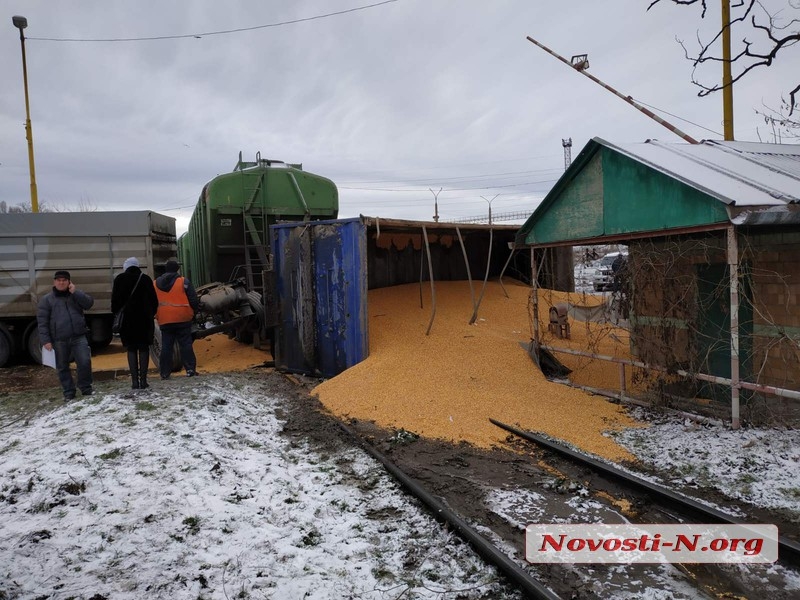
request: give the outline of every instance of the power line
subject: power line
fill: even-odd
[[[547,180],[532,181],[513,184],[500,184],[491,186],[464,188],[455,188],[445,189],[444,192],[459,191],[489,190],[493,189],[517,187],[536,184],[547,183],[555,183],[558,179],[549,179]],[[337,186],[341,189],[364,191],[398,192],[417,193],[423,190],[388,188],[365,188],[359,187]]]
[[[84,39],[80,38],[59,38],[25,37],[29,40],[61,42],[124,42],[151,41],[175,39],[199,38],[217,35],[223,35],[283,26],[316,20],[345,14],[377,7],[399,1],[397,0],[384,0],[384,1],[372,4],[334,12],[308,17],[274,23],[242,28],[191,34],[129,38]]]
[[[473,180],[495,177],[516,176],[535,174],[542,174],[554,172],[561,173],[560,169],[551,168],[545,169],[519,171],[458,176],[454,177],[413,179],[404,183],[407,185],[425,185],[429,183],[438,183],[444,181],[455,181],[459,180],[463,183]],[[341,181],[341,185],[348,184],[369,184],[392,183],[398,182],[398,178],[382,180]]]
[[[639,99],[636,99],[637,102],[643,105],[668,115],[707,131],[715,134],[723,137],[723,134],[698,124],[694,122],[654,106],[648,104],[644,102]]]

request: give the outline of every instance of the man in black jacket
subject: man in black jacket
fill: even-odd
[[[60,270],[54,273],[54,285],[52,291],[43,297],[38,304],[37,317],[39,338],[45,350],[55,350],[56,366],[65,401],[75,399],[76,386],[70,370],[70,363],[73,358],[77,367],[77,386],[84,396],[92,394],[92,382],[91,353],[86,335],[87,327],[83,311],[91,308],[94,302],[93,298],[75,287],[68,271]]]

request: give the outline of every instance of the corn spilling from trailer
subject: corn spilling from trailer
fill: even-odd
[[[421,306],[419,284],[374,289],[369,292],[369,321],[370,357],[314,389],[321,402],[336,416],[372,421],[380,426],[407,430],[424,436],[458,442],[464,441],[483,447],[504,443],[506,435],[489,422],[489,417],[548,434],[613,461],[634,458],[602,432],[641,425],[628,417],[624,409],[602,398],[547,380],[530,359],[524,347],[530,341],[529,301],[530,287],[507,279],[502,286],[495,280],[488,282],[477,320],[471,326],[469,322],[473,309],[468,281],[435,282],[437,308],[434,326],[426,336],[430,313],[430,296],[424,294]],[[586,324],[573,328],[570,344],[586,344]],[[620,346],[625,353],[628,348],[609,339],[608,344]],[[568,295],[556,294],[564,302]],[[616,370],[611,366],[610,376],[615,376]],[[548,318],[545,310],[540,319]]]

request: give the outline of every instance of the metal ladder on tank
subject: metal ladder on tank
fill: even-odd
[[[266,248],[266,244],[269,244],[269,236],[267,228],[267,215],[262,213],[255,215],[251,213],[251,209],[262,187],[266,173],[262,173],[257,184],[244,204],[242,209],[243,231],[243,244],[245,256],[246,279],[249,290],[263,293],[263,282],[262,271],[272,271],[271,258]],[[254,272],[257,268],[259,277],[255,276]]]

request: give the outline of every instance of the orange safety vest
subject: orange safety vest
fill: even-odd
[[[183,287],[184,277],[177,277],[170,291],[166,292],[162,290],[153,282],[158,300],[158,307],[156,317],[159,325],[163,325],[173,323],[181,323],[191,321],[194,316],[194,311],[190,305],[186,294]]]

